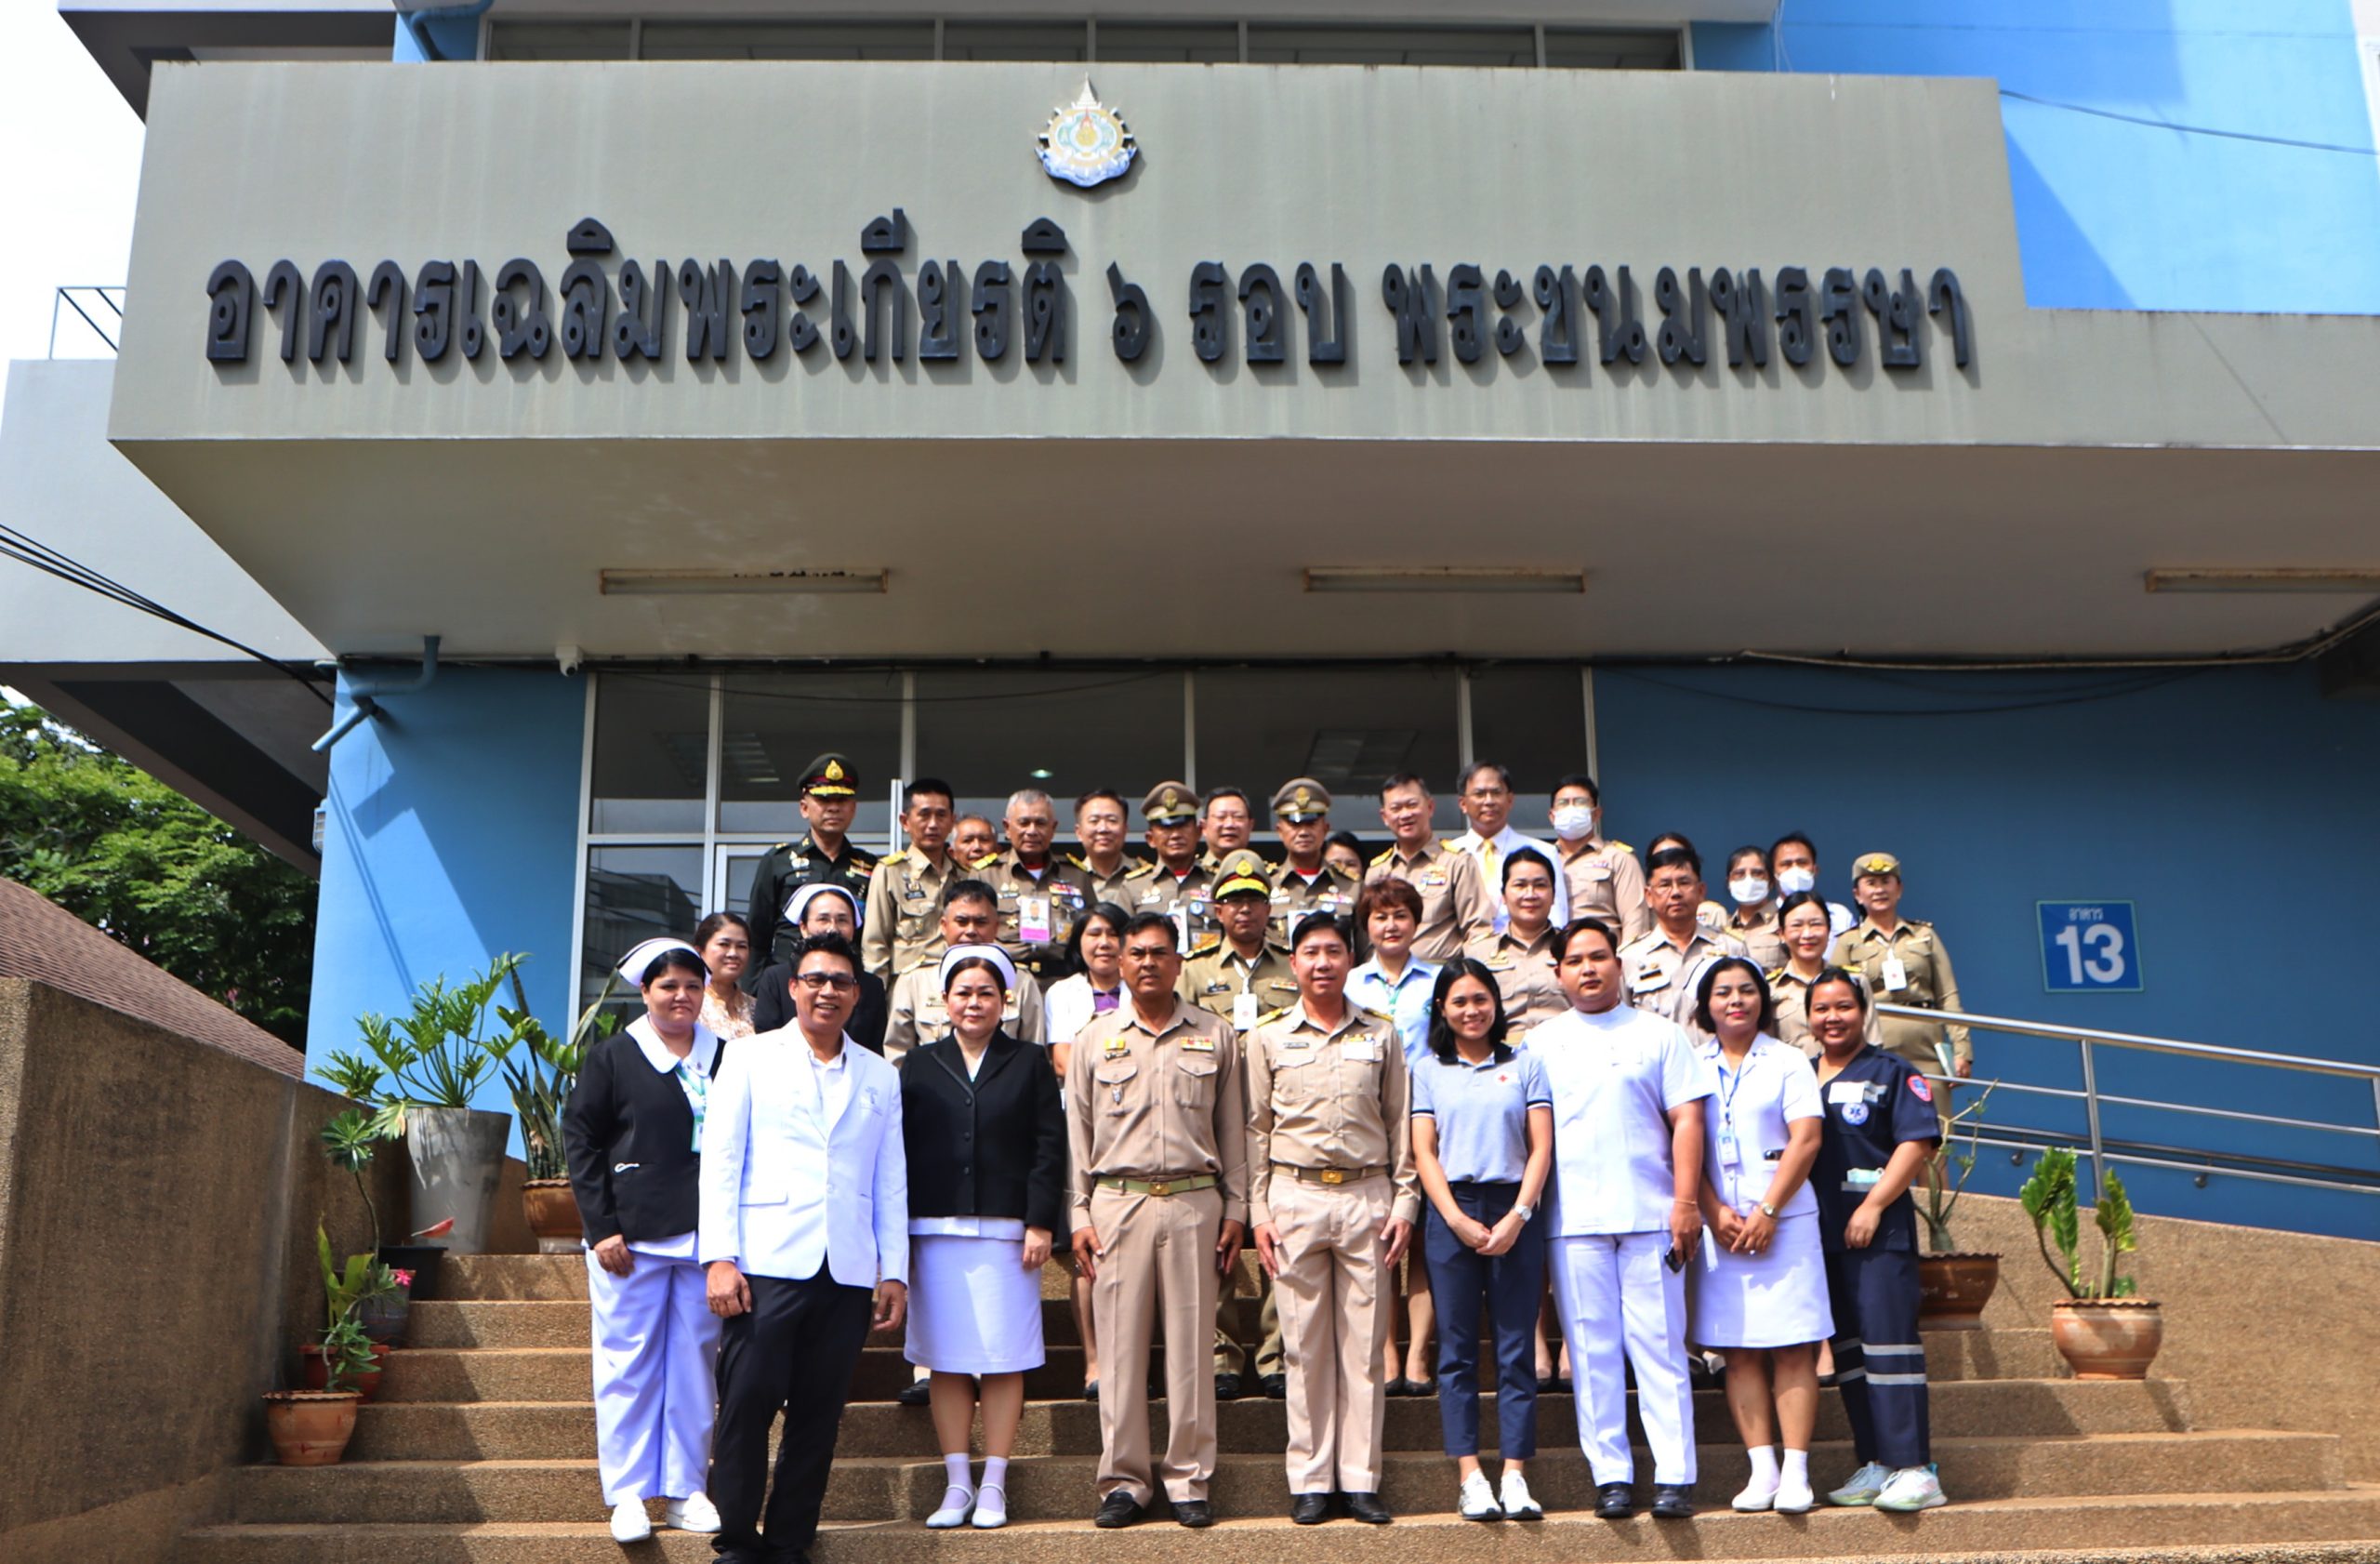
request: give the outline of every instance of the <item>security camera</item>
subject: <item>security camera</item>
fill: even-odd
[[[566,677],[578,673],[582,669],[584,658],[581,647],[575,643],[563,643],[557,645],[555,652],[560,672]]]

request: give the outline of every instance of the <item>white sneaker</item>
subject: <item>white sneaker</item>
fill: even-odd
[[[1773,1479],[1765,1483],[1755,1478],[1731,1500],[1731,1507],[1736,1511],[1749,1513],[1768,1511],[1777,1500],[1780,1490],[1778,1481]]]
[[[1479,1521],[1501,1520],[1505,1513],[1497,1504],[1493,1491],[1484,1473],[1474,1473],[1461,1480],[1459,1497],[1459,1512],[1463,1518]]]
[[[1911,1512],[1945,1505],[1948,1500],[1932,1467],[1928,1465],[1902,1469],[1893,1473],[1872,1503],[1874,1508],[1897,1512]]]
[[[1004,1489],[987,1485],[978,1492],[972,1519],[972,1527],[987,1530],[1004,1527],[1008,1522]]]
[[[1521,1472],[1508,1469],[1502,1474],[1500,1499],[1501,1506],[1508,1518],[1522,1521],[1543,1519],[1543,1512],[1531,1494]]]
[[[1793,1514],[1805,1513],[1813,1507],[1815,1496],[1805,1478],[1798,1479],[1781,1474],[1771,1506],[1776,1513]]]
[[[698,1491],[681,1499],[669,1500],[665,1505],[664,1524],[672,1529],[692,1533],[715,1533],[721,1530],[721,1518],[713,1504],[704,1492]]]
[[[925,1523],[927,1529],[937,1530],[955,1529],[966,1524],[978,1495],[972,1490],[953,1485],[945,1488],[942,1507],[932,1513]]]
[[[624,1544],[648,1540],[652,1534],[652,1527],[641,1498],[622,1501],[612,1509],[609,1525],[610,1533],[615,1542]]]
[[[1844,1484],[1828,1494],[1829,1501],[1836,1505],[1859,1506],[1871,1504],[1894,1474],[1880,1463],[1871,1462],[1860,1466]]]

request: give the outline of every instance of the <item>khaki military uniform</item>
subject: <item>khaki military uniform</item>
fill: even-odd
[[[1301,1003],[1264,1019],[1247,1038],[1251,1219],[1276,1228],[1275,1295],[1284,1342],[1288,1388],[1287,1482],[1291,1493],[1380,1491],[1386,1397],[1379,1370],[1391,1325],[1393,1292],[1382,1258],[1382,1227],[1391,1219],[1413,1222],[1420,1214],[1420,1196],[1409,1143],[1408,1084],[1401,1042],[1392,1019],[1350,1005],[1336,1028],[1317,1025]]]
[[[1765,974],[1776,1007],[1775,1036],[1815,1060],[1823,1053],[1812,1035],[1808,1018],[1809,982],[1794,974],[1789,965],[1781,964]],[[1884,1046],[1880,1017],[1870,1010],[1866,1040],[1880,1047]]]
[[[1367,871],[1367,884],[1393,878],[1411,883],[1421,896],[1423,910],[1412,943],[1412,955],[1423,961],[1441,964],[1461,954],[1472,940],[1493,932],[1496,903],[1488,896],[1476,857],[1432,840],[1419,853],[1408,857],[1394,845],[1372,858]]]
[[[1832,963],[1864,974],[1871,1001],[1934,1010],[1964,1009],[1949,956],[1937,933],[1924,921],[1902,919],[1890,935],[1864,918],[1857,927],[1835,942],[1829,958]],[[1972,1061],[1972,1045],[1965,1027],[1886,1016],[1880,1021],[1885,1047],[1928,1074],[1943,1073],[1937,1045],[1948,1041],[1954,1063]]]
[[[890,989],[883,1054],[887,1061],[898,1065],[913,1047],[948,1036],[950,1025],[937,962],[914,967],[895,980]],[[1012,1037],[1038,1044],[1048,1043],[1046,1011],[1038,987],[1022,980],[1007,996],[1000,1027]]]
[[[1783,964],[1789,954],[1781,932],[1781,925],[1772,904],[1758,909],[1760,915],[1748,924],[1739,915],[1730,915],[1722,931],[1740,942],[1750,957],[1765,973]]]
[[[1130,915],[1156,911],[1174,919],[1185,950],[1194,949],[1217,932],[1211,892],[1215,871],[1202,862],[1195,865],[1187,874],[1178,876],[1159,862],[1138,866],[1126,877],[1117,902]]]
[[[1625,943],[1618,952],[1632,1005],[1673,1021],[1698,1039],[1710,1036],[1695,1024],[1697,993],[1705,969],[1722,957],[1746,955],[1745,946],[1732,935],[1699,922],[1686,948],[1681,950],[1658,926],[1642,936]]]
[[[1263,1015],[1296,1002],[1299,994],[1288,950],[1269,942],[1253,961],[1241,955],[1228,941],[1220,939],[1200,948],[1184,965],[1178,989],[1181,998],[1221,1017],[1244,1033]]]
[[[1083,886],[1089,904],[1109,902],[1120,906],[1125,906],[1125,887],[1143,866],[1128,853],[1121,856],[1114,874],[1101,875],[1085,855],[1068,855],[1064,861]]]
[[[1567,889],[1569,918],[1595,917],[1612,927],[1620,944],[1650,930],[1654,917],[1646,900],[1644,869],[1633,848],[1624,842],[1590,839],[1575,855],[1557,840],[1556,848]]]
[[[1513,1036],[1572,1010],[1572,1001],[1558,981],[1553,946],[1557,930],[1551,924],[1533,940],[1525,940],[1509,929],[1473,940],[1464,953],[1481,961],[1493,973],[1504,1004],[1509,1030]]]
[[[794,893],[812,883],[834,884],[847,890],[860,908],[867,905],[871,876],[879,862],[876,855],[845,840],[839,854],[828,856],[807,832],[797,841],[778,843],[764,856],[757,869],[747,913],[754,953],[748,970],[753,980],[767,966],[787,958],[800,931],[784,917]]]
[[[870,878],[861,934],[862,964],[890,985],[904,972],[938,960],[945,948],[940,927],[941,900],[946,886],[969,872],[955,855],[946,853],[939,868],[915,845],[881,860]]]
[[[1221,1221],[1247,1218],[1246,1104],[1240,1044],[1227,1022],[1179,1001],[1165,1024],[1151,1029],[1128,1002],[1093,1019],[1079,1036],[1066,1087],[1071,1149],[1072,1231],[1093,1228],[1104,1250],[1092,1283],[1092,1311],[1103,1359],[1101,1494],[1122,1489],[1140,1504],[1149,1504],[1158,1480],[1174,1501],[1206,1499],[1217,1455],[1213,1376],[1194,1348],[1211,1330],[1221,1279],[1215,1260]],[[1137,1390],[1146,1382],[1153,1332],[1162,1319],[1170,1425],[1165,1456],[1152,1465],[1146,1400]]]
[[[1298,922],[1312,912],[1327,912],[1341,918],[1352,917],[1361,882],[1328,863],[1310,880],[1285,862],[1273,870],[1269,938],[1287,948]]]
[[[1007,949],[1022,972],[1030,972],[1043,988],[1064,975],[1066,941],[1076,921],[1088,908],[1088,889],[1080,872],[1053,854],[1038,875],[1024,868],[1012,848],[976,867],[972,874],[992,886],[998,898],[998,943]],[[1028,926],[1038,923],[1034,938],[1026,937]]]

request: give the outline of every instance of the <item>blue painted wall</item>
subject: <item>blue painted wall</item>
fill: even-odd
[[[356,728],[332,750],[308,1053],[311,1067],[333,1052],[359,1050],[354,1018],[365,1013],[401,1014],[420,984],[440,975],[462,982],[505,950],[531,953],[521,974],[533,1009],[549,1028],[566,1027],[572,1008],[572,934],[585,686],[554,673],[449,668],[425,692],[386,697],[383,718]],[[500,1080],[482,1093],[479,1106],[509,1110]],[[340,712],[350,709],[342,680]]]
[[[2320,698],[2310,669],[1936,676],[1842,670],[1601,669],[1595,683],[1607,819],[1622,841],[1681,828],[1696,841],[1715,883],[1730,849],[1801,828],[1818,842],[1823,893],[1848,904],[1853,857],[1882,849],[1903,858],[1906,915],[1934,921],[1944,935],[1969,1012],[2380,1065],[2380,1031],[2336,980],[2367,966],[2328,898],[2335,888],[2380,882],[2373,779],[2380,774],[2380,708]],[[2330,1077],[2291,1077],[2142,1054],[2103,1054],[2101,1091],[2373,1128],[2372,1092]],[[2294,1191],[2219,1176],[2199,1190],[2187,1173],[2120,1168],[2142,1209],[2200,1218],[2380,1238],[2380,1197]],[[2137,994],[2046,994],[2034,903],[2047,898],[2135,901],[2145,990]],[[2380,1168],[2374,1142],[2111,1108],[2108,1134]],[[2074,1045],[2003,1036],[1977,1039],[1978,1076],[2062,1089],[2081,1085]],[[2079,1107],[2003,1092],[1989,1111],[2002,1124],[2081,1129]],[[1978,1170],[1975,1187],[2011,1194],[2019,1179],[2003,1152]]]
[[[2003,113],[2029,300],[2037,307],[2380,313],[2380,176],[2347,0],[1780,0],[1771,26],[1697,25],[1693,37],[1698,69],[1996,78],[2003,91],[2178,125],[2364,149],[2344,153],[2152,127],[2003,97]]]

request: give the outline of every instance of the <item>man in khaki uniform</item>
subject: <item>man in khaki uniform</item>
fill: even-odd
[[[1391,1321],[1392,1279],[1421,1209],[1409,1140],[1408,1083],[1401,1042],[1392,1020],[1348,1004],[1343,987],[1353,961],[1344,922],[1316,912],[1297,923],[1292,960],[1301,991],[1298,1003],[1260,1022],[1248,1040],[1250,1210],[1259,1257],[1271,1277],[1285,1342],[1289,1383],[1286,1464],[1294,1522],[1313,1525],[1328,1518],[1334,1490],[1356,1520],[1385,1524],[1392,1517],[1380,1501],[1385,1404],[1381,1365]]]
[[[1689,845],[1656,849],[1647,864],[1646,896],[1654,916],[1654,927],[1618,949],[1631,1005],[1674,1022],[1698,1040],[1707,1037],[1695,1023],[1697,989],[1709,964],[1725,956],[1747,956],[1743,943],[1702,922],[1699,916],[1705,891],[1699,857]]]
[[[979,815],[964,815],[958,818],[952,832],[952,850],[961,865],[971,869],[981,868],[997,858],[999,851],[998,828],[990,819]]]
[[[1641,936],[1652,927],[1653,917],[1645,896],[1645,874],[1632,846],[1603,836],[1598,789],[1593,778],[1581,773],[1565,775],[1555,787],[1549,811],[1566,884],[1569,918],[1596,917],[1620,933],[1622,942]]]
[[[1157,861],[1133,868],[1127,875],[1118,902],[1128,913],[1157,910],[1174,918],[1185,951],[1196,947],[1216,929],[1211,896],[1212,872],[1199,861],[1197,798],[1185,784],[1169,779],[1152,788],[1142,802],[1147,839]]]
[[[1271,799],[1274,819],[1285,849],[1285,860],[1271,873],[1271,907],[1269,937],[1286,948],[1292,929],[1308,913],[1321,910],[1342,918],[1352,914],[1361,881],[1328,863],[1322,855],[1329,832],[1329,813],[1332,796],[1315,778],[1296,777],[1282,785]]]
[[[894,981],[890,991],[883,1054],[888,1061],[898,1065],[911,1049],[947,1035],[949,1024],[938,963],[929,962],[912,968]],[[940,915],[939,934],[944,948],[990,943],[997,905],[990,888],[981,881],[960,878],[947,887]],[[1037,985],[1022,981],[1008,994],[1001,1028],[1016,1040],[1038,1044],[1047,1042],[1047,1024],[1042,997]]]
[[[1108,789],[1095,788],[1080,795],[1076,805],[1077,837],[1084,851],[1067,856],[1066,862],[1083,884],[1089,904],[1106,902],[1123,905],[1124,888],[1138,865],[1125,854],[1126,806],[1121,795]]]
[[[1487,893],[1477,857],[1447,845],[1433,832],[1433,799],[1425,781],[1408,771],[1393,775],[1381,789],[1381,817],[1394,837],[1393,845],[1370,860],[1366,882],[1393,878],[1413,884],[1422,901],[1422,911],[1411,947],[1413,957],[1440,965],[1461,954],[1471,941],[1493,931],[1496,905]]]
[[[864,967],[890,985],[901,974],[919,965],[936,961],[946,948],[941,931],[942,897],[948,885],[965,872],[948,846],[955,819],[954,798],[948,783],[933,777],[919,777],[906,787],[901,821],[910,844],[901,853],[882,859],[869,881],[861,946]]]
[[[1121,967],[1130,1002],[1094,1018],[1079,1037],[1066,1088],[1070,1135],[1073,1249],[1078,1268],[1092,1279],[1094,1318],[1108,1392],[1099,1401],[1103,1437],[1097,1527],[1118,1528],[1141,1519],[1161,1479],[1178,1522],[1197,1528],[1212,1524],[1208,1493],[1218,1450],[1212,1381],[1195,1348],[1211,1332],[1221,1279],[1235,1270],[1247,1213],[1246,1106],[1240,1043],[1225,1022],[1178,998],[1181,958],[1171,921],[1154,913],[1135,916],[1125,932]],[[1136,1391],[1147,1378],[1153,1327],[1162,1319],[1170,1427],[1166,1455],[1152,1467],[1147,1401]]]
[[[1012,795],[1005,812],[1010,848],[974,872],[994,889],[999,908],[998,941],[1023,971],[1030,971],[1043,989],[1064,974],[1066,939],[1075,922],[1087,908],[1087,890],[1079,871],[1051,855],[1056,825],[1053,803],[1046,792],[1025,789]]]
[[[1872,1001],[1931,1010],[1964,1010],[1950,960],[1938,934],[1928,922],[1900,918],[1897,910],[1903,889],[1899,860],[1891,854],[1872,853],[1854,860],[1854,895],[1864,915],[1856,928],[1834,942],[1830,963],[1863,974]],[[1950,1055],[1950,1073],[1964,1080],[1973,1073],[1973,1045],[1966,1027],[1886,1015],[1877,1018],[1884,1046],[1931,1077],[1943,1073],[1941,1051]],[[1941,1145],[1947,1147],[1954,1089],[1945,1084],[1936,1092],[1936,1109],[1945,1130]]]
[[[1202,810],[1200,829],[1203,847],[1201,864],[1213,872],[1230,854],[1250,846],[1253,830],[1253,811],[1246,793],[1236,787],[1220,787],[1208,793]]]

